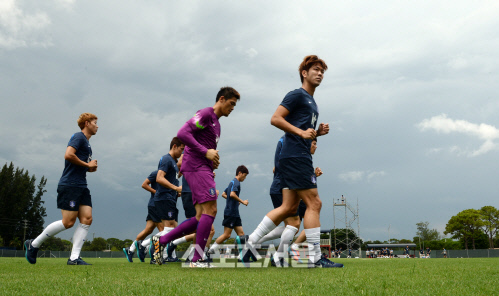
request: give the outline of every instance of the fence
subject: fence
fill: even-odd
[[[478,250],[447,250],[447,258],[482,258],[499,257],[499,249],[480,249]],[[82,251],[80,255],[83,258],[125,258],[124,252],[120,251],[110,251],[106,252],[98,251]],[[71,253],[68,251],[40,251],[38,253],[38,258],[69,258]],[[0,249],[0,257],[25,257],[25,251],[21,250],[10,250]],[[431,254],[431,258],[443,258],[442,250],[432,250]],[[404,251],[394,251],[394,255],[402,255]],[[182,257],[184,252],[177,252],[177,257]],[[261,256],[266,254],[266,250],[261,250],[260,252]],[[416,250],[415,256],[419,258],[419,250]],[[362,258],[365,258],[365,250],[362,251]],[[346,259],[346,253],[343,253],[341,257]],[[414,254],[413,250],[411,250],[410,255]],[[234,249],[232,253],[236,253]]]
[[[447,258],[482,258],[499,257],[499,249],[479,249],[475,250],[447,250]],[[431,258],[444,258],[443,250],[431,250]],[[411,250],[409,255],[415,255],[416,258],[419,258],[419,250]],[[398,255],[399,256],[404,255],[404,251],[394,251],[394,255]],[[364,249],[362,252],[362,257],[365,258],[366,251]]]

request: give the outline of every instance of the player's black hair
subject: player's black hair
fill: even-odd
[[[247,168],[245,167],[247,166],[241,165],[237,167],[236,172],[236,177],[240,172],[244,174],[249,174],[249,172]]]
[[[238,102],[240,99],[240,95],[234,88],[227,86],[226,87],[222,87],[217,94],[216,98],[216,102],[218,102],[221,96],[222,98],[222,96],[226,99],[236,98]]]
[[[172,149],[175,144],[178,148],[179,147],[184,144],[180,141],[180,139],[176,137],[174,137],[171,142],[170,145],[170,149]]]

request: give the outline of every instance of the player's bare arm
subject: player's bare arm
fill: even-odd
[[[89,172],[95,172],[97,169],[97,160],[93,160],[89,162],[88,163],[81,160],[76,156],[76,150],[73,146],[68,146],[66,150],[64,158],[73,164],[85,167],[89,169]]]
[[[284,119],[289,115],[289,110],[280,104],[277,109],[273,115],[271,119],[271,124],[285,132],[300,136],[305,139],[312,139],[316,138],[317,132],[312,128],[306,129],[308,130],[303,130],[291,124]]]
[[[149,179],[145,179],[145,180],[142,184],[142,188],[149,192],[152,192],[150,193],[155,194],[156,192],[157,191],[150,186],[151,183]]]
[[[164,171],[160,170],[158,170],[156,181],[158,184],[166,188],[174,190],[179,193],[181,193],[182,189],[182,186],[176,186],[168,181],[165,177],[166,173]]]
[[[230,197],[233,199],[246,206],[248,205],[248,200],[244,200],[244,201],[240,199],[234,191],[233,190],[230,194]]]

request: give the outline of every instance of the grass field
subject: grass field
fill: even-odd
[[[66,259],[39,258],[36,265],[29,265],[24,258],[5,258],[0,258],[0,295],[7,295],[187,295],[221,295],[225,294],[256,295],[492,295],[499,295],[499,258],[449,259],[339,259],[335,262],[344,263],[346,268],[322,269],[290,268],[281,269],[271,268],[228,268],[198,269],[182,268],[180,263],[171,263],[161,266],[137,262],[129,263],[124,259],[85,259],[93,266],[66,266]]]

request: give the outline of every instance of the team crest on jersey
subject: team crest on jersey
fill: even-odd
[[[209,189],[209,193],[211,196],[215,196],[216,195],[216,191],[215,188],[211,188]]]
[[[316,176],[314,175],[312,175],[311,178],[311,182],[314,184],[318,183],[317,182]]]
[[[72,208],[74,208],[76,204],[75,205],[75,201],[71,200],[69,203],[69,206]]]

